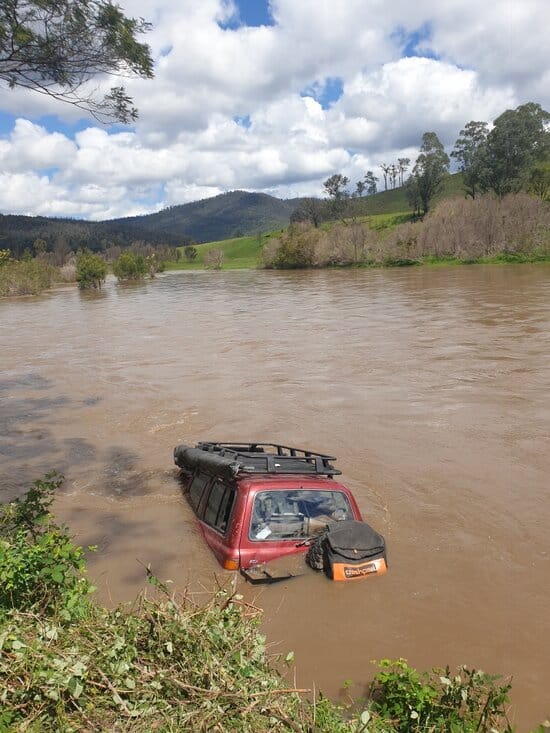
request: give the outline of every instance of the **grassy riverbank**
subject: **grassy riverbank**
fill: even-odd
[[[283,662],[292,663],[293,654],[277,659],[268,653],[265,638],[258,632],[261,610],[226,591],[217,592],[210,602],[199,604],[170,590],[148,572],[154,598],[140,595],[132,605],[107,610],[93,601],[93,589],[86,576],[84,550],[74,544],[66,528],[58,525],[48,510],[61,479],[53,475],[35,483],[25,498],[0,508],[0,731],[39,733],[76,733],[80,731],[125,731],[131,733],[193,731],[255,733],[259,731],[294,731],[298,733],[398,733],[444,731],[450,733],[512,733],[506,714],[510,684],[463,667],[454,675],[447,669],[421,674],[402,661],[383,660],[366,699],[346,708],[289,685],[278,670]]]
[[[550,205],[527,194],[519,194],[499,200],[488,196],[476,200],[444,199],[424,221],[413,221],[410,214],[403,211],[366,216],[335,222],[327,222],[316,228],[308,224],[295,224],[286,229],[265,235],[220,241],[196,246],[196,258],[189,262],[182,249],[179,263],[168,263],[169,269],[202,269],[213,266],[217,269],[229,269],[263,267],[275,269],[291,269],[311,267],[385,267],[431,265],[533,263],[550,262]]]

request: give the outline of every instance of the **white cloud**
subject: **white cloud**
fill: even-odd
[[[545,33],[550,24],[550,3],[545,0],[497,0],[485,5],[473,0],[395,0],[390,4],[371,0],[343,0],[337,3],[315,0],[271,0],[276,26],[223,30],[218,23],[237,13],[237,0],[125,0],[125,12],[151,20],[155,26],[147,38],[157,59],[155,80],[123,80],[141,112],[136,126],[126,131],[91,126],[74,134],[60,124],[58,132],[30,121],[48,113],[71,123],[80,116],[75,108],[24,90],[4,91],[0,110],[20,116],[10,131],[0,138],[0,169],[3,173],[0,211],[83,216],[96,219],[147,212],[164,205],[182,203],[234,188],[261,190],[283,196],[321,194],[321,180],[339,170],[355,181],[368,169],[400,157],[414,157],[423,131],[434,130],[449,147],[469,119],[491,120],[503,110],[531,100],[550,107],[550,80]],[[328,77],[342,79],[343,95],[326,110],[310,96],[300,96],[305,89],[321,89]],[[420,50],[437,58],[401,57],[403,44],[416,42]]]
[[[453,65],[430,59],[411,57],[387,64],[369,74],[358,74],[346,87],[346,94],[331,112],[331,136],[335,144],[361,148],[373,153],[378,151],[395,150],[419,144],[422,133],[428,129],[436,132],[444,144],[452,145],[461,127],[471,119],[491,120],[515,101],[511,87],[484,90],[475,71],[463,70]]]
[[[12,132],[6,140],[0,140],[0,165],[3,171],[25,171],[30,168],[39,170],[69,166],[74,158],[77,149],[75,144],[60,133],[49,133],[42,127],[24,119],[17,119]]]

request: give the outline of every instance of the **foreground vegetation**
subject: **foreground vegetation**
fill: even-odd
[[[402,661],[383,660],[366,699],[345,709],[322,697],[311,701],[307,691],[291,688],[277,670],[283,660],[269,657],[265,638],[259,632],[260,610],[226,591],[218,592],[209,602],[198,605],[189,597],[179,598],[148,572],[150,583],[157,588],[154,599],[141,594],[132,605],[108,610],[95,603],[86,573],[83,549],[74,544],[66,527],[57,525],[49,509],[61,477],[51,474],[34,484],[25,497],[0,508],[0,731],[27,731],[31,733],[93,731],[169,732],[184,731],[281,731],[343,733],[444,732],[511,733],[506,713],[510,685],[479,671],[462,668],[454,675],[447,669],[421,674]]]

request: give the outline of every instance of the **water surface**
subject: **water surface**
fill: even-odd
[[[381,578],[342,587],[312,573],[261,591],[240,585],[241,591],[265,609],[265,628],[275,650],[296,652],[296,683],[339,696],[344,679],[354,679],[358,695],[372,674],[371,659],[402,656],[418,667],[463,663],[514,677],[514,718],[522,731],[550,715],[550,479],[550,267],[527,265],[366,271],[169,273],[152,282],[126,288],[110,281],[101,293],[82,293],[70,288],[38,297],[0,301],[0,488],[2,500],[18,495],[31,481],[54,468],[68,477],[55,506],[83,543],[99,546],[89,570],[106,603],[130,599],[143,584],[144,563],[179,587],[211,589],[221,571],[199,537],[190,509],[182,498],[171,461],[174,444],[202,439],[276,441],[333,453],[367,520],[387,536],[391,572]]]

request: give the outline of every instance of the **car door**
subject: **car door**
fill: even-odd
[[[238,548],[231,548],[229,539],[231,535],[230,530],[230,520],[236,497],[236,487],[233,483],[217,477],[212,482],[202,503],[200,519],[204,537],[222,566],[226,567],[226,561],[238,554]]]

